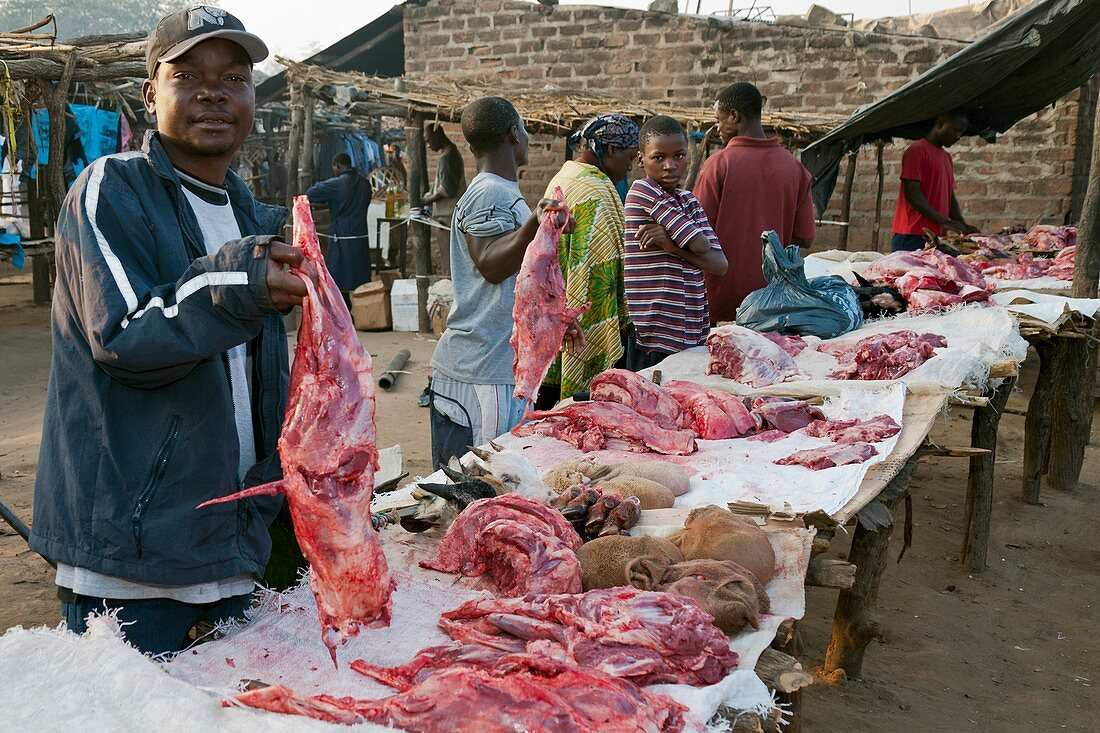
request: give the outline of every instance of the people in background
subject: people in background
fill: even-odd
[[[439,253],[442,276],[450,277],[450,240],[449,229],[456,202],[466,188],[465,172],[463,159],[455,143],[448,138],[442,126],[436,123],[425,125],[425,140],[428,147],[440,155],[434,184],[422,200],[423,204],[431,206],[432,219],[448,228],[432,227],[433,239]]]
[[[968,234],[979,231],[964,220],[955,192],[956,185],[952,159],[946,149],[954,145],[967,130],[968,120],[964,112],[956,111],[939,116],[926,136],[912,143],[905,151],[902,158],[901,180],[892,229],[891,251],[914,251],[924,248],[926,229],[939,237],[949,231]]]
[[[562,353],[551,367],[538,400],[539,408],[549,407],[562,398],[571,397],[576,390],[586,390],[592,377],[618,363],[624,354],[623,340],[629,324],[623,279],[623,243],[625,224],[624,206],[614,185],[628,175],[635,162],[638,149],[638,124],[622,114],[605,114],[590,119],[572,139],[579,150],[574,160],[567,161],[546,187],[547,198],[560,186],[576,223],[575,231],[562,236],[559,242],[559,254],[566,285],[567,307],[578,307],[588,302],[592,305],[580,320],[587,346],[578,354]]]
[[[514,383],[513,369],[514,353],[509,341],[512,330],[515,282],[526,248],[536,234],[540,220],[547,215],[562,215],[553,211],[555,201],[542,199],[533,214],[520,193],[517,170],[528,162],[528,135],[519,114],[507,99],[486,96],[467,104],[461,115],[461,131],[476,158],[478,172],[456,205],[450,239],[455,302],[430,363],[435,371],[431,385],[430,415],[433,468],[445,465],[450,457],[464,455],[469,445],[481,445],[517,425],[528,404],[513,397]],[[574,324],[565,336],[571,348],[584,341]]]
[[[348,299],[350,291],[371,280],[371,258],[369,244],[367,215],[372,195],[370,182],[353,168],[350,156],[345,152],[339,152],[333,158],[332,169],[335,176],[310,187],[306,193],[312,205],[327,205],[331,213],[326,263],[338,287]]]
[[[636,371],[653,366],[667,355],[702,344],[710,327],[704,272],[720,277],[726,273],[728,262],[702,208],[692,193],[679,188],[688,169],[689,157],[686,133],[678,121],[669,116],[656,116],[646,121],[641,128],[639,161],[646,175],[633,183],[626,197],[625,292],[633,328],[627,344],[627,368]]]
[[[67,197],[56,225],[57,274],[52,313],[53,348],[35,493],[31,548],[56,562],[62,616],[70,629],[83,633],[89,612],[116,609],[126,639],[143,652],[162,653],[183,649],[194,626],[242,616],[272,551],[268,527],[282,505],[281,497],[254,497],[197,511],[199,503],[282,477],[276,450],[288,388],[287,334],[280,313],[300,303],[306,286],[283,266],[301,266],[301,251],[278,241],[287,210],[258,204],[229,165],[251,130],[255,105],[252,66],[267,57],[266,45],[223,9],[199,6],[163,17],[147,44],[147,79],[141,85],[146,111],[156,116],[157,130],[146,135],[143,151],[101,157],[80,175]]]
[[[725,147],[707,159],[701,169],[693,190],[715,231],[729,264],[726,275],[706,274],[711,324],[734,320],[737,308],[748,294],[764,286],[761,232],[775,230],[783,243],[810,247],[815,235],[815,213],[811,197],[812,176],[795,156],[782,147],[777,138],[767,136],[762,125],[763,97],[752,83],[738,82],[720,90],[715,103],[717,126]]]

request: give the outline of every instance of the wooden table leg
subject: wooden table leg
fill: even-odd
[[[964,542],[959,559],[970,573],[982,573],[985,569],[992,501],[997,432],[1002,411],[1016,382],[1016,378],[1012,377],[1002,381],[990,394],[988,405],[975,410],[972,428],[972,447],[988,449],[990,453],[971,458],[964,514]]]
[[[1097,348],[1095,342],[1085,338],[1055,336],[1057,369],[1055,370],[1047,481],[1052,488],[1069,491],[1077,487],[1083,465],[1085,449],[1089,440],[1092,421]]]
[[[826,654],[824,669],[827,675],[842,668],[849,679],[858,679],[861,675],[864,654],[867,646],[878,633],[879,626],[868,614],[876,603],[881,577],[886,565],[888,548],[894,524],[872,531],[857,523],[847,561],[857,566],[852,588],[839,592],[832,631]],[[904,497],[898,496],[882,503],[895,517]]]
[[[783,729],[787,733],[802,733],[802,687],[789,692],[777,692],[777,701],[785,704],[788,713],[787,724]],[[778,650],[797,659],[802,655],[802,640],[797,621],[792,623],[786,639],[781,641],[778,637],[773,644]]]
[[[50,278],[50,266],[48,254],[39,254],[31,257],[33,299],[34,305],[49,305],[51,301]]]
[[[1022,498],[1025,503],[1035,505],[1039,503],[1040,491],[1043,477],[1047,471],[1050,444],[1051,424],[1051,413],[1054,396],[1056,365],[1054,355],[1054,346],[1048,338],[1033,343],[1040,361],[1038,374],[1034,390],[1028,404],[1025,427]]]

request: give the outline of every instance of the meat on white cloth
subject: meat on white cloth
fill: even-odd
[[[808,378],[806,373],[799,368],[790,354],[775,342],[754,330],[732,324],[712,329],[706,341],[710,357],[706,373],[719,375],[753,387],[763,387],[784,382]]]
[[[359,340],[342,297],[322,258],[307,196],[296,196],[294,203],[294,242],[306,256],[302,267],[295,272],[307,286],[290,383],[290,394],[278,448],[284,476],[281,481],[254,487],[199,506],[279,492],[286,494],[299,544],[310,565],[310,585],[317,602],[323,640],[336,664],[336,644],[358,634],[360,628],[389,625],[391,610],[392,579],[376,532],[372,529],[370,507],[378,461],[375,418],[375,394],[371,358]]]
[[[526,250],[516,282],[513,312],[514,325],[510,342],[515,353],[513,368],[515,383],[514,396],[533,402],[544,379],[559,350],[567,327],[590,307],[590,302],[575,308],[567,308],[565,283],[559,260],[558,243],[569,214],[569,209],[562,204],[559,217],[549,211],[541,223],[535,237]],[[555,200],[564,201],[562,190],[558,186],[554,192]]]
[[[800,465],[815,471],[849,464],[862,463],[878,454],[877,448],[867,443],[859,442],[848,444],[839,444],[798,451],[789,456],[773,461],[778,465]]]

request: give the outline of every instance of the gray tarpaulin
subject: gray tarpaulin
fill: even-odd
[[[823,214],[835,186],[840,163],[845,153],[873,140],[897,137],[917,139],[925,135],[938,115],[958,108],[969,114],[969,133],[991,141],[1022,119],[1042,109],[1088,81],[1100,68],[1100,0],[1042,0],[1017,12],[990,28],[984,36],[877,102],[857,109],[849,119],[804,150],[801,160],[814,176],[813,197],[819,214]]]

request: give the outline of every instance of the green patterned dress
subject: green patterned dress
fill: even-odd
[[[579,319],[587,341],[585,349],[576,356],[563,353],[555,360],[544,382],[558,387],[562,398],[571,397],[576,390],[588,389],[590,380],[597,374],[613,366],[624,355],[620,332],[630,324],[625,295],[623,268],[625,217],[622,203],[610,179],[595,166],[569,160],[547,186],[545,197],[552,197],[555,187],[560,186],[577,225],[572,234],[564,234],[559,241],[559,256],[566,283],[567,306],[575,307],[591,301],[592,307]]]

